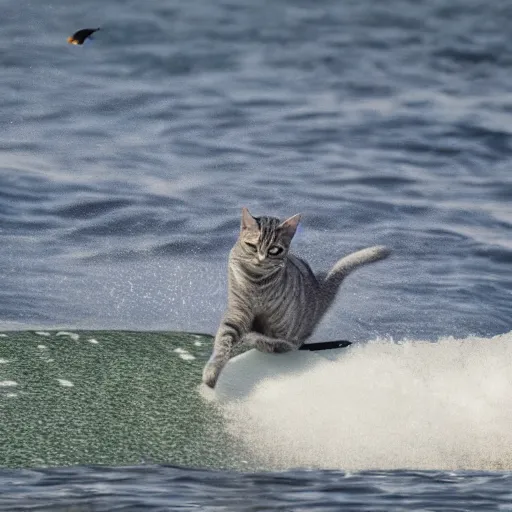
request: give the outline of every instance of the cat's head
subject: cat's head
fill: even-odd
[[[295,215],[282,222],[274,217],[253,217],[250,213],[247,208],[242,208],[241,228],[238,243],[239,248],[238,255],[245,262],[263,271],[270,271],[276,268],[283,266],[290,247],[291,242],[298,226],[300,219],[300,214]]]

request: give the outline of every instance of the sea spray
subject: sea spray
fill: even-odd
[[[312,467],[348,469],[397,468],[435,469],[512,469],[512,332],[488,339],[472,337],[464,339],[444,338],[435,343],[419,341],[394,342],[379,340],[354,345],[348,349],[341,349],[335,361],[319,359],[296,374],[289,371],[264,378],[243,398],[221,403],[229,433],[242,441],[261,465],[271,468],[290,467]]]

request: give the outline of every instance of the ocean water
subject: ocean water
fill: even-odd
[[[251,473],[230,473],[195,462],[180,468],[129,464],[120,468],[90,467],[13,469],[2,463],[0,505],[7,510],[32,506],[66,510],[139,509],[145,506],[158,510],[334,510],[512,510],[510,491],[510,352],[512,321],[512,94],[509,89],[512,60],[511,5],[504,1],[461,0],[319,1],[296,0],[258,1],[87,0],[83,2],[4,0],[0,22],[0,330],[44,329],[159,330],[214,333],[226,300],[226,258],[237,235],[242,205],[256,215],[304,215],[293,249],[317,270],[326,270],[344,253],[378,243],[393,248],[392,258],[351,275],[313,340],[350,339],[356,346],[348,358],[302,376],[265,381],[241,402],[222,407],[225,434],[244,433],[239,440],[261,465]],[[94,39],[79,47],[66,44],[66,37],[85,26],[102,27]],[[176,464],[172,456],[157,463]],[[282,432],[290,443],[276,441]],[[247,503],[234,502],[246,493]],[[203,360],[192,363],[198,372]]]

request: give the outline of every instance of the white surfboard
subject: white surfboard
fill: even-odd
[[[335,352],[339,356],[340,350],[327,350],[320,353],[305,351],[297,351],[280,354],[269,354],[253,349],[231,359],[222,371],[214,391],[216,400],[223,401],[242,399],[249,394],[255,387],[266,379],[278,379],[291,373],[296,374],[309,370],[326,359],[331,359]]]

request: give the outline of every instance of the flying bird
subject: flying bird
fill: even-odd
[[[101,29],[99,28],[92,29],[90,28],[85,28],[87,29],[82,29],[76,32],[71,36],[67,38],[67,42],[71,44],[78,45],[82,45],[86,39],[90,37],[93,33]]]

